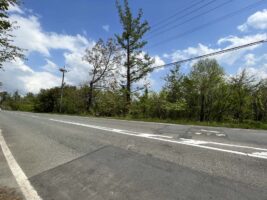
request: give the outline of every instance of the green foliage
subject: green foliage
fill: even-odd
[[[219,126],[249,128],[262,128],[267,129],[267,80],[256,81],[254,78],[249,76],[245,70],[235,76],[227,79],[221,66],[214,60],[209,60],[205,59],[196,63],[188,74],[181,74],[179,65],[174,67],[165,78],[166,83],[162,90],[158,92],[151,91],[146,87],[143,93],[136,93],[131,103],[128,114],[125,116],[125,107],[129,106],[125,100],[125,90],[117,85],[109,86],[107,90],[102,88],[93,90],[95,98],[92,107],[92,111],[88,113],[87,108],[87,98],[90,87],[86,85],[81,87],[65,86],[64,91],[63,104],[62,109],[63,113],[73,114],[89,114],[97,116],[112,117],[121,117],[133,119],[140,119],[148,121],[157,121],[190,124]],[[0,106],[5,109],[28,111],[57,113],[59,109],[60,88],[57,87],[45,90],[42,90],[36,95],[29,93],[25,96],[21,96],[17,90],[14,94],[1,93]]]
[[[4,62],[14,60],[16,57],[20,58],[24,58],[24,56],[22,53],[22,49],[17,47],[13,45],[12,41],[12,37],[14,37],[10,34],[12,30],[12,29],[16,28],[13,23],[9,21],[9,17],[7,12],[9,8],[9,4],[14,5],[18,4],[18,0],[1,0],[0,3],[0,69],[1,69]]]
[[[245,119],[249,119],[251,114],[251,107],[250,107],[252,99],[252,95],[251,95],[254,88],[254,84],[255,80],[247,74],[245,70],[244,69],[241,73],[234,77],[233,76],[230,83],[231,93],[231,97],[230,102],[231,100],[231,113],[233,114],[233,118],[241,122]]]
[[[220,86],[224,81],[224,72],[222,67],[218,64],[216,60],[212,59],[199,60],[200,61],[194,65],[192,70],[188,76],[186,82],[186,87],[185,91],[191,93],[188,102],[187,106],[195,109],[191,110],[198,115],[193,117],[195,117],[201,121],[210,120],[211,115],[214,111],[214,105],[217,100],[215,97],[216,92]],[[193,113],[190,114],[193,116]]]
[[[60,88],[51,88],[53,89],[45,90],[41,90],[39,94],[38,94],[36,98],[36,102],[34,106],[34,110],[38,112],[55,112],[59,111],[58,99],[59,97]]]
[[[131,103],[132,87],[133,83],[134,83],[145,77],[148,73],[152,71],[151,65],[154,63],[154,59],[152,59],[149,55],[142,52],[142,49],[148,42],[142,39],[145,34],[150,28],[148,22],[146,21],[143,22],[142,19],[143,13],[141,9],[138,12],[137,17],[134,17],[128,3],[128,0],[124,0],[124,7],[120,5],[118,0],[116,2],[116,3],[123,31],[121,35],[115,35],[118,43],[123,50],[125,50],[125,54],[126,56],[124,66],[126,70],[126,74],[124,75],[126,88],[126,100],[128,107]]]

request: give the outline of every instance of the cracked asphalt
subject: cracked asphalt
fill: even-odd
[[[140,122],[60,115],[42,114],[1,111],[0,116],[0,127],[3,136],[12,154],[30,182],[42,199],[82,199],[117,199],[121,200],[130,199],[171,199],[254,199],[267,199],[267,131],[203,127]],[[20,194],[20,190],[1,151],[0,152],[0,185],[15,188]]]

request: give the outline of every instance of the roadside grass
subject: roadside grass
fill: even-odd
[[[135,121],[151,122],[162,123],[174,124],[185,125],[199,126],[220,127],[232,128],[247,129],[267,130],[267,123],[260,122],[249,120],[245,120],[242,122],[240,122],[232,120],[220,122],[212,121],[206,121],[202,122],[195,120],[190,120],[176,119],[178,120],[170,119],[149,118],[140,117],[126,116],[125,117],[119,116],[108,117],[106,116],[98,116],[86,113],[77,114],[57,113],[42,113],[45,114],[66,115],[72,116],[93,117],[99,118],[114,119],[122,120]],[[38,112],[34,112],[32,113],[36,113]]]
[[[0,200],[23,200],[23,199],[18,193],[15,189],[13,189],[5,187],[0,187]]]
[[[147,118],[134,118],[130,116],[126,116],[128,117],[107,117],[105,118],[116,119],[132,121],[142,121],[147,122],[166,123],[183,125],[202,126],[217,127],[235,128],[244,129],[250,129],[267,130],[267,123],[258,122],[254,121],[246,120],[248,121],[243,121],[242,123],[233,121],[227,121],[221,122],[211,121],[199,122],[201,121],[184,120],[178,119],[180,120],[167,119]]]

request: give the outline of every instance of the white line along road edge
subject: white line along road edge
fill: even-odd
[[[145,138],[153,140],[162,141],[171,143],[180,144],[206,149],[223,152],[229,153],[246,156],[258,158],[263,159],[267,159],[267,156],[266,156],[262,154],[258,154],[261,152],[251,153],[247,153],[238,151],[230,150],[219,148],[207,146],[204,146],[204,144],[214,143],[216,142],[211,142],[192,140],[187,140],[185,139],[180,141],[174,140],[167,136],[169,138],[164,138],[160,135],[141,133],[131,131],[116,129],[111,128],[92,125],[68,121],[59,120],[50,118],[49,120],[56,122],[73,125],[86,127],[101,130],[118,133],[119,134],[132,136]],[[256,148],[244,146],[235,145],[219,143],[215,144],[219,144],[223,146],[238,146],[242,148],[250,148],[259,150],[260,148]],[[267,149],[261,149],[265,152],[267,152]]]
[[[16,161],[10,150],[7,145],[0,129],[0,145],[2,149],[3,153],[12,172],[26,200],[42,200],[42,199],[38,194],[29,181],[27,177],[19,165]]]

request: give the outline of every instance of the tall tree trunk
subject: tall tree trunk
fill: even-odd
[[[130,56],[130,48],[129,39],[127,42],[127,78],[126,93],[126,104],[127,108],[126,109],[128,113],[129,109],[131,102],[131,74],[130,67],[131,69]]]
[[[94,83],[90,82],[90,86],[88,94],[87,109],[87,111],[91,111],[90,110],[92,106],[93,96],[93,84]]]

